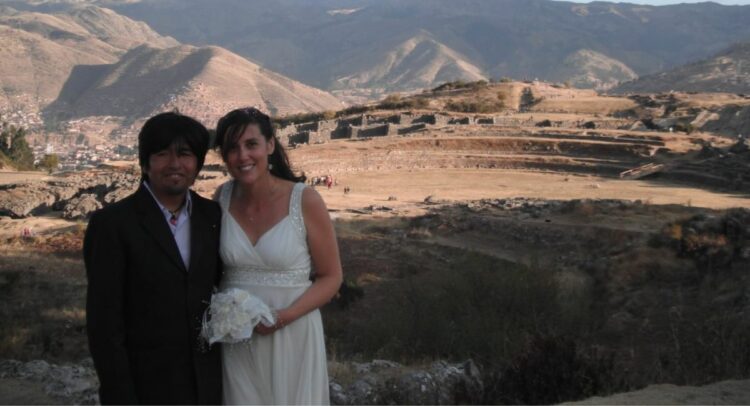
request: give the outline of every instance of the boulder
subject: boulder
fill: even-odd
[[[44,210],[51,209],[56,201],[55,196],[40,181],[35,183],[16,185],[8,185],[0,189],[0,214],[8,215],[13,218],[21,218],[26,217]]]
[[[113,185],[112,189],[104,195],[103,200],[105,205],[113,203],[123,199],[136,191],[140,183],[136,180],[134,181],[116,181]]]
[[[444,361],[436,361],[427,369],[410,368],[391,361],[377,360],[368,363],[353,363],[355,378],[346,388],[333,380],[330,386],[331,400],[332,404],[480,404],[484,394],[484,387],[479,369],[471,360],[457,364],[451,364]]]
[[[102,208],[102,204],[97,200],[97,196],[94,194],[82,194],[81,196],[72,199],[68,201],[63,210],[63,217],[67,219],[83,219],[87,218],[95,211]]]
[[[47,181],[42,181],[5,185],[0,186],[0,215],[8,215],[14,218],[22,218],[41,213],[47,210],[72,210],[74,205],[82,203],[80,197],[84,195],[91,195],[107,204],[112,203],[123,198],[137,189],[139,182],[139,178],[134,172],[85,172],[62,178],[58,178]],[[93,202],[88,198],[84,201],[92,207]]]
[[[0,379],[11,379],[21,382],[32,383],[43,389],[45,395],[60,404],[76,404],[91,405],[99,403],[98,394],[98,379],[90,358],[78,364],[55,365],[42,360],[36,360],[28,362],[22,362],[11,360],[0,361]]]
[[[389,380],[386,382],[385,397],[388,404],[409,404],[416,405],[439,404],[439,386],[432,374],[426,371],[418,370],[405,373]]]

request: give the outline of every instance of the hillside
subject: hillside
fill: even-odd
[[[160,32],[170,35],[185,43],[218,45],[256,61],[263,66],[308,84],[326,89],[336,88],[341,77],[368,77],[374,63],[368,65],[365,61],[386,61],[397,45],[409,41],[419,29],[429,32],[435,41],[462,55],[488,77],[508,77],[561,81],[574,78],[560,73],[568,68],[562,65],[567,57],[583,49],[595,51],[627,66],[640,77],[713,55],[733,42],[750,39],[750,6],[723,6],[714,3],[684,4],[657,7],[624,3],[595,2],[587,4],[542,0],[475,1],[419,0],[404,2],[393,0],[360,0],[355,3],[330,0],[303,2],[288,0],[263,3],[263,13],[257,13],[257,3],[220,0],[212,2],[197,0],[143,0],[138,2],[111,4],[113,8],[123,14],[146,22]],[[378,81],[353,81],[351,85],[382,86]],[[361,71],[342,72],[335,68],[357,66]]]
[[[423,31],[390,49],[378,51],[367,50],[365,55],[355,59],[355,64],[348,64],[340,67],[351,73],[347,76],[343,76],[336,79],[333,87],[338,89],[363,87],[370,88],[382,88],[389,91],[408,90],[430,87],[434,84],[455,80],[475,81],[485,79],[481,69],[475,65],[464,56],[434,39],[432,35]]]
[[[603,54],[587,49],[583,49],[573,53],[564,59],[562,65],[553,78],[559,81],[563,82],[567,81],[571,86],[578,88],[593,88],[599,90],[607,90],[621,83],[637,79],[638,75],[630,68],[620,61],[610,58]]]
[[[615,91],[621,93],[641,93],[679,91],[704,92],[750,93],[750,41],[732,46],[711,58],[705,59],[657,74],[645,76],[637,80],[619,86]]]
[[[84,118],[95,116],[116,116],[131,122],[164,110],[176,108],[207,123],[213,123],[228,110],[241,106],[255,105],[275,115],[308,111],[338,109],[343,106],[334,96],[269,71],[237,55],[218,47],[196,47],[185,45],[164,49],[152,48],[144,45],[129,52],[116,63],[104,67],[95,81],[86,83],[86,77],[91,76],[89,72],[80,71],[80,77],[74,72],[60,98],[46,110],[46,114],[59,120]]]
[[[157,34],[144,23],[131,20],[112,11],[94,6],[82,6],[51,14],[19,11],[5,6],[0,9],[0,97],[0,110],[22,111],[35,113],[56,99],[74,68],[113,63],[129,49],[145,42],[155,47],[175,46],[178,41]]]

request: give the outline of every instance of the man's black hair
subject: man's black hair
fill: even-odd
[[[209,145],[209,133],[205,126],[191,117],[175,112],[166,112],[154,116],[147,120],[139,133],[138,140],[139,165],[143,168],[148,170],[150,156],[167,148],[174,143],[187,145],[197,159],[197,170],[201,171]],[[142,180],[148,180],[147,174],[142,170]]]

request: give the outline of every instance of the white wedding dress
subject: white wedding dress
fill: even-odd
[[[270,335],[262,336],[255,333],[249,343],[222,344],[224,404],[329,404],[329,386],[323,328],[320,312],[315,310]],[[272,309],[282,309],[288,307],[310,287],[311,263],[301,205],[302,193],[305,187],[302,183],[295,184],[290,198],[288,215],[260,237],[254,247],[240,226],[228,211],[234,181],[229,181],[222,186],[219,199],[223,212],[221,234],[220,255],[225,267],[220,289],[241,288],[260,298]]]

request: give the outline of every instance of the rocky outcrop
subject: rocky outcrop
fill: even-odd
[[[58,404],[74,404],[91,405],[99,403],[98,390],[98,380],[91,359],[87,359],[79,364],[67,364],[61,365],[51,364],[42,360],[37,360],[26,362],[11,360],[0,361],[0,382],[11,381],[36,387],[41,387],[47,398],[55,400]],[[30,399],[24,399],[14,398],[15,402],[23,404],[28,403]],[[0,399],[4,403],[4,399]]]
[[[102,208],[102,204],[97,199],[96,194],[83,194],[68,201],[63,210],[63,217],[67,219],[85,219],[96,210]]]
[[[104,172],[96,171],[77,174],[48,181],[41,181],[0,186],[0,215],[7,215],[14,218],[21,218],[39,214],[51,210],[63,210],[65,218],[86,218],[92,211],[119,200],[136,190],[140,180],[135,173],[112,171]]]
[[[480,372],[476,365],[470,360],[460,364],[452,364],[442,361],[435,362],[426,369],[414,369],[391,361],[375,360],[368,363],[349,363],[345,367],[351,371],[351,383],[344,386],[331,379],[330,386],[331,403],[338,405],[371,404],[473,404],[481,403],[484,390]],[[55,365],[42,360],[23,362],[12,360],[0,361],[0,383],[12,380],[21,386],[41,387],[45,396],[62,404],[98,404],[98,380],[91,359],[87,359],[78,364]],[[28,403],[26,399],[15,397],[17,403]],[[0,403],[5,403],[3,398],[0,398]]]
[[[395,362],[382,360],[375,360],[364,364],[356,363],[352,365],[354,377],[348,385],[344,386],[332,379],[330,385],[331,403],[341,405],[370,404],[476,404],[482,402],[484,388],[481,375],[477,366],[470,360],[460,364],[450,364],[444,361],[436,361],[426,369],[409,368]]]
[[[0,186],[0,214],[8,215],[14,218],[26,217],[42,210],[51,208],[56,201],[55,195],[49,190],[45,190],[39,187],[44,183],[37,183],[17,184]]]

